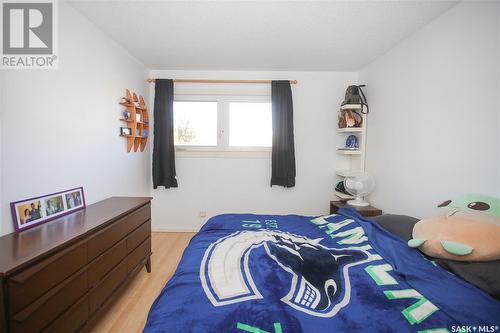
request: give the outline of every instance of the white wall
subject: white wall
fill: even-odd
[[[177,177],[180,187],[173,189],[159,188],[153,191],[153,230],[197,230],[211,216],[223,213],[301,214],[312,215],[327,213],[329,208],[329,200],[333,198],[333,188],[335,180],[334,170],[339,157],[335,153],[336,146],[340,145],[341,138],[335,131],[338,106],[343,99],[346,86],[357,81],[357,73],[299,72],[244,72],[152,71],[150,76],[160,78],[254,79],[298,79],[300,84],[292,86],[294,109],[295,143],[297,176],[295,188],[270,187],[271,165],[271,157],[265,158],[196,158],[176,157]],[[270,94],[270,85],[259,87],[248,87],[259,91]],[[200,211],[207,211],[207,217],[201,219],[198,215]],[[186,88],[179,84],[176,91]],[[233,89],[243,89],[240,85]],[[154,94],[151,86],[151,97]]]
[[[398,45],[386,54],[360,71],[359,81],[368,85],[366,91],[371,110],[368,132],[367,169],[376,177],[377,187],[371,201],[388,212],[403,213],[422,217],[431,212],[434,206],[442,201],[464,193],[474,192],[495,195],[500,195],[500,143],[499,138],[500,110],[499,45],[500,39],[498,2],[462,2]]]
[[[150,174],[149,153],[127,153],[125,140],[118,136],[121,124],[118,120],[122,109],[118,103],[126,88],[134,89],[148,98],[145,80],[148,73],[146,68],[67,4],[59,1],[59,70],[0,70],[0,142],[1,170],[0,187],[1,235],[13,230],[8,202],[83,185],[88,204],[113,195],[148,195]]]

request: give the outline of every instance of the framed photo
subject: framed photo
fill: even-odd
[[[13,202],[10,204],[13,221],[16,232],[44,223],[75,211],[85,208],[85,201],[83,187],[76,188],[47,195]]]
[[[132,129],[127,127],[120,127],[120,135],[125,136],[133,135],[132,134]]]

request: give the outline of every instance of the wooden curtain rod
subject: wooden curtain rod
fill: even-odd
[[[273,81],[271,80],[217,80],[197,79],[174,79],[173,82],[176,83],[229,83],[233,83],[254,84],[269,84]],[[289,80],[290,84],[298,84],[298,80]],[[153,83],[156,79],[152,78],[148,78],[147,81],[149,83]]]

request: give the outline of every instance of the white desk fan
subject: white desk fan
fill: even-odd
[[[369,194],[373,191],[375,184],[374,179],[369,174],[360,172],[361,173],[346,178],[344,181],[344,186],[347,192],[355,197],[355,199],[347,201],[348,204],[355,206],[369,206],[369,203],[362,198]]]

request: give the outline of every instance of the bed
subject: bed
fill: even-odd
[[[500,323],[500,302],[478,288],[446,270],[424,256],[417,250],[409,248],[401,237],[389,232],[373,221],[362,218],[353,209],[340,209],[338,214],[317,217],[238,214],[226,214],[211,218],[193,238],[186,249],[175,273],[151,307],[144,332],[168,332],[172,333],[195,332],[252,332],[256,333],[327,332],[418,332],[424,333],[455,332],[474,328],[474,332],[496,332]]]

